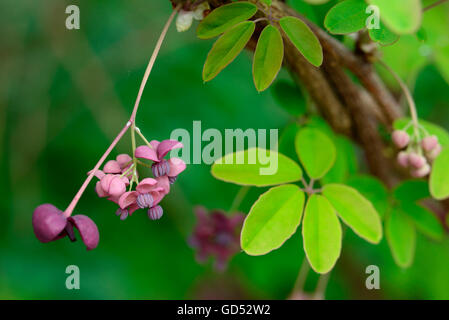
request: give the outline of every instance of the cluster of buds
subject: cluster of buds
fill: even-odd
[[[221,271],[225,270],[229,260],[240,250],[239,237],[244,219],[243,213],[234,213],[228,216],[224,211],[218,210],[214,210],[210,213],[203,207],[199,206],[195,208],[195,213],[198,220],[192,235],[189,240],[189,245],[197,250],[196,258],[199,263],[205,263],[209,257],[215,257],[215,262],[214,266],[216,270]]]
[[[191,9],[182,9],[179,13],[176,22],[177,31],[182,32],[186,31],[190,28],[192,24],[194,19],[200,21],[205,17],[210,10],[209,2],[205,1],[207,2],[203,2],[190,10]]]
[[[124,220],[138,209],[146,209],[149,219],[153,220],[157,220],[161,218],[163,214],[163,210],[159,203],[170,192],[170,184],[174,183],[177,177],[186,167],[184,161],[178,158],[172,158],[168,160],[163,159],[171,150],[184,147],[180,142],[173,140],[165,140],[161,142],[154,140],[147,145],[139,146],[135,151],[133,158],[126,154],[122,154],[117,156],[116,160],[110,160],[104,165],[103,170],[96,170],[95,175],[99,180],[96,185],[96,191],[99,197],[105,198],[116,203],[119,207],[116,212],[120,219]],[[150,177],[144,178],[140,182],[136,168],[139,163],[143,165],[150,166],[136,159],[144,159],[152,161],[151,170],[153,174],[154,178]],[[132,191],[134,181],[137,187]]]
[[[411,137],[405,130],[395,130],[392,135],[392,139],[397,148],[402,149],[398,154],[397,159],[399,165],[410,170],[411,175],[416,178],[421,178],[427,176],[431,170],[431,164],[441,152],[441,147],[436,136],[430,135],[426,132],[426,136],[421,139],[416,134]]]

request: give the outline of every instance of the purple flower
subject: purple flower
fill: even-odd
[[[228,216],[224,211],[218,210],[214,210],[210,213],[203,207],[199,206],[194,209],[197,218],[197,222],[193,234],[189,240],[190,245],[197,250],[197,259],[200,263],[206,261],[210,256],[215,257],[215,268],[221,272],[225,269],[229,260],[233,256],[240,251],[239,236],[244,218],[243,213],[234,213]]]
[[[78,215],[66,217],[61,210],[50,204],[44,204],[37,207],[33,212],[32,223],[35,235],[41,242],[45,243],[57,240],[66,236],[68,236],[71,241],[76,241],[76,240],[73,228],[75,227],[79,232],[82,240],[86,246],[88,251],[96,248],[99,242],[99,232],[95,223],[88,217],[84,215]]]
[[[146,145],[140,146],[136,148],[135,153],[135,157],[153,161],[152,170],[154,177],[160,177],[166,175],[173,178],[169,180],[174,182],[176,176],[180,173],[185,170],[186,166],[185,162],[178,158],[172,158],[166,161],[164,158],[171,150],[183,147],[182,143],[175,140],[164,140],[161,142],[154,140],[150,142],[151,148]]]

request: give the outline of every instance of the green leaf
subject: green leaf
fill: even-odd
[[[323,187],[323,194],[330,202],[344,222],[350,227],[361,237],[372,243],[378,243],[382,237],[382,227],[379,215],[371,202],[361,195],[356,189],[340,184],[328,184]]]
[[[388,194],[387,188],[383,185],[381,181],[371,176],[365,175],[360,175],[352,177],[347,181],[347,185],[351,186],[359,192],[371,202],[381,217],[384,217],[389,207]]]
[[[247,21],[241,23],[225,33],[214,44],[207,57],[203,70],[203,81],[211,81],[221,71],[235,59],[244,48],[254,32],[255,28],[255,23],[251,21]]]
[[[408,180],[401,183],[394,189],[393,194],[395,198],[401,202],[415,202],[422,199],[430,198],[429,186],[427,181],[421,180]]]
[[[341,136],[336,136],[331,140],[333,140],[337,150],[335,163],[329,171],[321,180],[322,184],[335,183],[341,183],[346,181],[350,175],[355,173],[358,167],[357,158],[354,147],[350,140],[345,137]]]
[[[449,147],[449,132],[443,128],[437,125],[427,121],[419,119],[419,124],[431,135],[437,136],[439,142],[443,148]],[[411,120],[410,118],[402,118],[394,121],[394,129],[402,129],[406,127]],[[413,129],[410,125],[406,133],[413,134]]]
[[[278,29],[272,25],[268,25],[263,30],[259,38],[254,55],[253,70],[253,76],[256,89],[260,92],[266,90],[272,83],[276,77],[282,65],[284,54],[284,47],[282,37]]]
[[[380,14],[380,17],[387,27],[397,34],[410,34],[416,32],[419,28],[421,23],[422,13],[421,0],[408,0],[405,4],[404,0],[368,0],[368,3],[378,6]]]
[[[417,229],[424,234],[429,237],[435,240],[441,240],[444,234],[444,231],[442,225],[432,212],[421,206],[412,202],[403,202],[400,206],[404,213],[405,213],[412,219],[415,224]]]
[[[267,186],[288,183],[297,181],[302,178],[302,171],[298,164],[289,158],[281,154],[274,151],[255,148],[228,154],[221,158],[216,160],[212,167],[211,173],[217,179],[241,185],[263,186]]]
[[[321,45],[319,41],[315,35],[311,30],[304,22],[297,18],[289,16],[280,19],[279,23],[281,27],[287,36],[293,44],[304,57],[313,65],[318,67],[322,64],[323,58],[323,54]]]
[[[271,6],[272,2],[272,0],[259,0],[269,6]]]
[[[294,234],[300,223],[304,205],[305,196],[298,186],[292,185],[284,185],[282,186],[274,187],[262,194],[252,207],[243,225],[241,236],[241,247],[248,255],[262,255],[280,247],[288,239]]]
[[[378,29],[372,28],[374,29],[369,29],[369,35],[371,39],[372,40],[384,46],[390,45],[396,42],[399,38],[399,36],[394,33],[387,28],[384,24],[384,23],[380,22],[380,28]]]
[[[325,175],[334,164],[336,157],[336,149],[331,139],[319,130],[314,128],[309,128],[307,127],[300,130],[297,135],[295,141],[295,145],[298,156],[310,178],[319,179]]]
[[[394,209],[387,219],[385,229],[386,235],[394,260],[400,267],[405,268],[410,266],[413,261],[416,241],[416,232],[414,226],[404,214],[400,210]]]
[[[440,200],[445,199],[449,197],[449,148],[445,148],[441,153],[434,161],[432,167],[432,171],[430,177],[430,192],[433,198]]]
[[[336,215],[335,210],[326,198],[320,195],[314,194],[308,199],[304,214],[303,229],[304,249],[311,266],[317,273],[327,273],[333,268],[340,255],[341,250],[342,232],[340,223]]]
[[[331,33],[336,34],[347,34],[351,33],[356,32],[363,29],[366,25],[366,21],[368,16],[366,12],[367,4],[362,0],[347,0],[339,3],[330,9],[326,16],[324,21],[324,25]]]
[[[304,97],[301,92],[300,88],[288,81],[284,80],[277,80],[271,87],[271,91],[277,103],[290,114],[294,116],[298,116],[306,114],[306,105]]]
[[[197,29],[197,36],[202,39],[209,39],[218,36],[237,24],[251,18],[257,11],[256,5],[248,2],[237,2],[222,6],[214,10],[202,20]]]

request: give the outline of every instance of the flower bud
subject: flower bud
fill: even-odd
[[[407,152],[403,151],[400,151],[397,157],[397,161],[401,167],[407,168],[409,165],[409,154]]]
[[[392,135],[392,139],[394,144],[400,149],[404,148],[405,147],[409,144],[410,140],[410,138],[408,134],[405,131],[401,130],[395,130]]]
[[[196,20],[203,20],[205,11],[210,9],[210,6],[208,2],[207,1],[198,5],[196,8],[193,12],[193,18]]]
[[[433,148],[429,153],[428,151],[427,155],[430,161],[432,161],[436,159],[441,152],[442,150],[442,148],[440,144],[437,144],[435,148]]]
[[[430,172],[431,168],[429,164],[426,163],[425,165],[418,169],[412,171],[411,173],[413,177],[417,178],[421,178],[427,176]]]
[[[181,10],[178,15],[176,22],[176,27],[178,32],[183,32],[188,30],[191,26],[193,21],[194,13],[191,11],[187,11]]]
[[[421,145],[423,149],[427,152],[429,152],[435,148],[438,144],[438,139],[437,137],[433,135],[434,136],[429,136],[424,138],[421,142]]]
[[[424,156],[415,153],[411,153],[409,156],[409,164],[413,167],[417,169],[421,169],[423,167],[427,164],[427,162]]]
[[[153,207],[148,210],[148,217],[152,220],[157,220],[161,218],[163,214],[163,210],[161,206],[158,205],[158,206]]]

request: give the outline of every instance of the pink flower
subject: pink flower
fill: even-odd
[[[425,157],[416,153],[411,153],[409,156],[409,163],[412,167],[416,169],[420,169],[427,164],[427,161]]]
[[[421,168],[415,169],[411,171],[411,175],[416,178],[422,178],[426,176],[430,173],[431,169],[430,165],[426,163]]]
[[[410,137],[405,131],[401,130],[395,130],[392,135],[392,139],[395,145],[400,149],[404,148],[405,147],[409,144],[410,140]]]
[[[167,161],[164,158],[171,150],[183,147],[182,143],[175,140],[164,140],[161,142],[154,140],[150,142],[152,148],[146,145],[140,146],[135,150],[135,157],[153,161],[152,170],[154,176],[158,177],[166,175],[171,178],[170,181],[172,183],[176,180],[176,176],[180,173],[185,170],[186,166],[185,162],[183,160],[176,158],[172,158]]]
[[[398,153],[397,160],[400,166],[406,168],[408,167],[409,163],[409,155],[406,151],[402,151]]]
[[[221,272],[225,269],[230,258],[240,251],[240,232],[244,218],[244,215],[240,213],[235,213],[231,215],[227,215],[224,211],[218,210],[214,210],[210,213],[203,207],[199,206],[194,209],[197,217],[197,223],[193,233],[189,240],[190,245],[197,249],[197,261],[204,262],[211,256],[215,257],[215,268]]]
[[[424,138],[421,142],[421,145],[423,149],[427,152],[429,152],[433,150],[438,144],[438,139],[437,137],[433,135],[434,136],[429,136]]]
[[[118,201],[121,211],[117,212],[120,217],[125,216],[124,219],[138,209],[143,209],[147,208],[150,210],[158,205],[165,195],[169,193],[170,187],[169,179],[166,175],[155,179],[149,178],[144,179],[137,185],[136,190],[123,193],[119,198]],[[161,217],[162,213],[158,216]]]
[[[39,241],[45,243],[57,240],[66,236],[68,236],[71,241],[76,241],[75,235],[73,230],[74,226],[79,232],[82,240],[86,246],[87,250],[91,250],[96,248],[99,242],[99,233],[96,224],[88,217],[84,215],[77,215],[66,218],[61,210],[50,204],[44,204],[37,207],[33,212],[32,223],[34,232]]]

